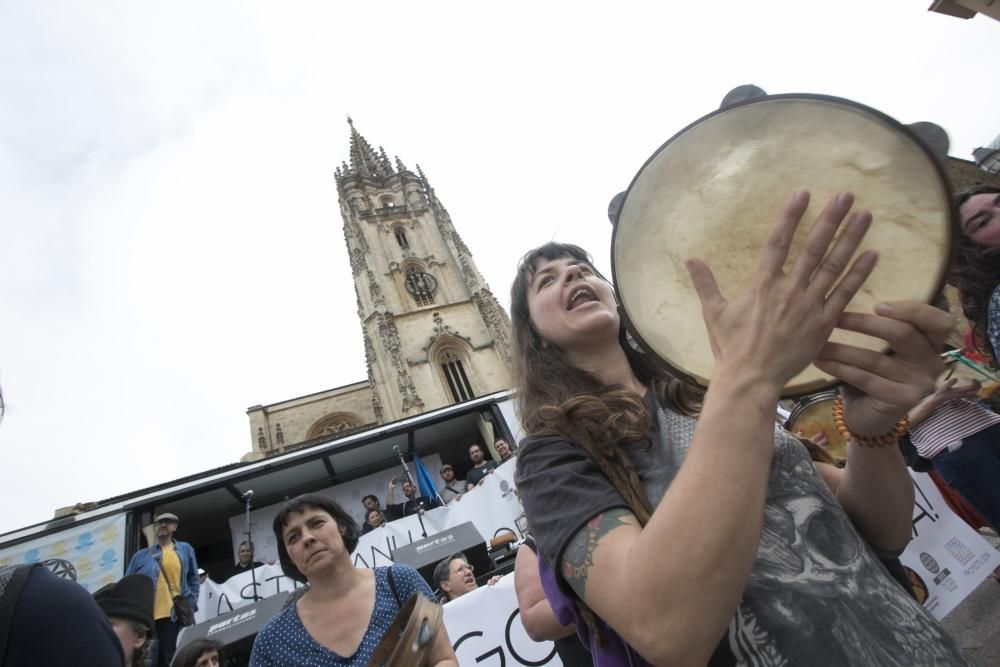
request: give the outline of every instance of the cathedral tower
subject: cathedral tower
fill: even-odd
[[[472,256],[419,166],[412,172],[396,157],[392,163],[381,146],[377,153],[348,119],[350,130],[349,160],[336,170],[335,177],[365,347],[372,408],[377,423],[385,423],[428,410],[509,388],[510,349],[510,321],[474,264]]]

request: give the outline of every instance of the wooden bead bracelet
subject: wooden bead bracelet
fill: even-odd
[[[846,438],[851,439],[861,446],[875,448],[887,447],[897,443],[909,429],[909,419],[905,416],[897,423],[891,432],[878,436],[863,436],[852,433],[846,424],[843,417],[844,408],[842,396],[838,396],[832,409],[834,423],[839,433]]]

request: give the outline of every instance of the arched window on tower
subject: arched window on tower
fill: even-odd
[[[441,369],[446,380],[453,399],[455,403],[471,400],[475,396],[460,357],[451,350],[447,350],[440,357]]]
[[[394,235],[397,242],[400,248],[407,250],[410,248],[408,240],[406,236],[405,230],[402,226],[397,226],[394,230]]]
[[[435,278],[428,273],[421,270],[415,266],[411,266],[406,272],[405,287],[420,307],[434,304],[434,297],[437,286],[437,282]]]

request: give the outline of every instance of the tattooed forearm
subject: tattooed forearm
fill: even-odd
[[[581,528],[567,546],[561,561],[561,568],[564,579],[583,600],[585,596],[585,590],[589,574],[593,566],[593,555],[598,544],[603,537],[618,527],[626,525],[636,525],[635,518],[628,509],[618,508],[596,515]]]

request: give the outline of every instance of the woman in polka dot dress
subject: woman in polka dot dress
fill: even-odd
[[[358,543],[358,527],[350,516],[335,502],[318,495],[302,495],[288,502],[275,518],[273,526],[278,545],[279,557],[284,573],[299,582],[309,582],[306,592],[283,610],[262,629],[255,640],[250,662],[251,667],[293,666],[300,667],[365,666],[404,602],[417,590],[433,601],[432,591],[414,569],[403,565],[371,569],[354,567],[349,556]],[[440,667],[457,667],[458,663],[446,631],[442,625],[429,654],[428,665]]]

